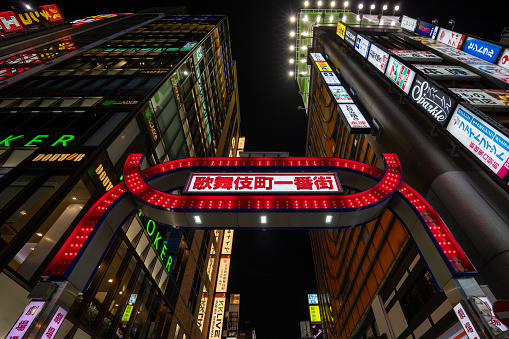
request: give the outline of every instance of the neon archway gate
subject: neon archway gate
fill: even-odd
[[[82,291],[86,289],[117,231],[128,218],[140,210],[149,218],[172,227],[251,229],[261,228],[278,229],[346,228],[364,224],[376,218],[387,208],[391,209],[397,217],[401,219],[425,261],[439,289],[454,276],[476,273],[475,269],[439,216],[422,196],[401,180],[402,170],[398,157],[394,154],[384,154],[385,170],[356,161],[334,158],[193,158],[172,161],[141,170],[143,154],[131,154],[126,161],[123,172],[124,180],[99,199],[85,215],[44,272],[49,279],[66,279]],[[343,186],[357,193],[344,195],[339,194],[257,195],[181,195],[170,193],[184,186],[191,172],[218,172],[225,176],[232,172],[248,173],[249,171],[266,172],[336,172]]]

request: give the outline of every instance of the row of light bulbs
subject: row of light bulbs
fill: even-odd
[[[334,7],[336,6],[336,2],[335,1],[331,1],[330,3],[330,7]],[[345,1],[343,4],[343,7],[348,7],[349,5],[349,1]],[[322,2],[321,0],[317,2],[318,7],[321,7],[323,4],[323,0]],[[310,3],[309,1],[305,1],[304,4],[305,7],[308,7]],[[383,6],[383,7],[385,11],[388,7],[388,4]],[[371,4],[371,9],[373,9],[375,8],[375,4]],[[359,4],[359,8],[361,9],[363,8],[363,4]],[[399,9],[399,5],[396,5],[395,8],[397,10]]]

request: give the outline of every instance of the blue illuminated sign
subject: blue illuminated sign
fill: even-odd
[[[433,39],[435,39],[438,31],[438,27],[434,25],[420,21],[417,29],[417,33],[426,37]]]
[[[470,38],[469,37],[464,45],[463,51],[492,63],[495,61],[502,47],[481,40]]]
[[[311,305],[318,305],[318,299],[317,294],[308,294],[308,303]]]

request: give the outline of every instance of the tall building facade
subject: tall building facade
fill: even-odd
[[[212,248],[221,248],[224,231],[182,230],[160,225],[140,213],[129,218],[109,241],[94,275],[84,278],[84,289],[78,289],[64,279],[56,278],[46,271],[51,261],[86,211],[106,192],[121,181],[123,164],[129,153],[144,153],[147,165],[155,165],[170,160],[199,156],[231,156],[237,154],[240,132],[240,109],[235,62],[232,58],[227,16],[189,15],[184,7],[150,9],[130,15],[112,15],[77,26],[43,27],[38,31],[5,32],[5,40],[0,45],[2,76],[0,83],[0,172],[0,228],[1,298],[4,302],[0,310],[0,336],[16,337],[81,338],[206,338],[212,311],[210,306],[204,311],[202,328],[196,326],[203,289],[213,292],[219,269],[218,261],[207,271],[208,258]],[[2,24],[21,19],[17,12],[0,13]],[[80,236],[86,239],[99,236],[90,229]],[[21,313],[33,315],[31,319],[19,317]]]
[[[335,14],[335,23],[329,23],[326,10],[302,10],[298,17],[294,73],[300,87],[308,116],[306,155],[311,156],[344,158],[360,161],[383,168],[383,153],[396,153],[402,163],[403,179],[434,207],[478,271],[473,276],[461,275],[465,269],[452,260],[453,279],[444,282],[437,277],[449,268],[436,269],[437,258],[430,254],[431,247],[447,247],[448,243],[436,238],[432,246],[422,246],[420,240],[427,235],[416,233],[393,209],[387,209],[381,216],[369,223],[354,228],[310,231],[318,283],[321,318],[326,338],[472,338],[475,331],[488,339],[488,327],[504,328],[496,319],[482,320],[476,302],[489,308],[496,299],[508,299],[507,276],[509,260],[506,241],[509,236],[508,191],[507,160],[509,133],[506,119],[509,72],[505,67],[507,51],[504,47],[478,38],[456,33],[416,19],[357,14],[348,12]],[[457,315],[463,312],[471,314],[468,322]]]

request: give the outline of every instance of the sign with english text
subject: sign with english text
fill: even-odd
[[[480,79],[480,75],[472,72],[460,66],[446,65],[431,65],[415,64],[414,67],[415,67],[428,76],[434,79],[447,80],[452,80],[475,81]]]
[[[22,338],[25,334],[43,307],[45,303],[44,301],[31,301],[25,309],[12,328],[5,338]]]
[[[371,44],[371,47],[368,56],[368,60],[375,68],[383,73],[385,73],[386,68],[388,60],[389,60],[389,54],[374,44]]]
[[[417,20],[403,15],[401,23],[401,28],[403,28],[412,32],[415,32],[417,25]]]
[[[455,32],[442,28],[441,27],[437,36],[437,41],[441,42],[448,45],[458,49],[461,49],[462,44],[465,37],[464,35]]]
[[[468,53],[478,57],[489,62],[494,63],[502,47],[497,45],[493,44],[474,38],[468,37],[464,45],[463,50]]]
[[[370,47],[371,42],[364,37],[360,35],[358,35],[356,39],[355,48],[355,50],[365,58],[367,58]]]
[[[441,62],[442,58],[428,51],[408,50],[391,50],[389,51],[406,61],[412,61],[433,62]]]
[[[226,295],[225,293],[216,293],[213,303],[213,309],[210,324],[209,339],[221,339],[225,309]]]
[[[427,115],[433,120],[439,123],[440,125],[445,126],[449,119],[457,102],[454,98],[449,95],[436,84],[428,80],[419,74],[417,74],[410,93],[410,98],[415,102],[419,109]]]
[[[415,76],[415,72],[406,65],[392,56],[391,56],[389,60],[388,66],[385,73],[386,77],[388,78],[402,90],[408,94],[409,92]]]
[[[422,35],[431,39],[435,39],[438,32],[439,27],[434,25],[430,24],[420,21],[416,32],[421,35]]]
[[[212,193],[245,194],[268,193],[266,192],[291,194],[307,192],[319,193],[342,192],[342,188],[335,173],[192,173],[188,181],[185,191],[187,193]]]
[[[199,310],[197,318],[197,324],[201,332],[203,333],[203,329],[204,321],[206,313],[207,305],[208,301],[208,297],[207,293],[203,293],[202,296],[200,303]]]
[[[347,27],[346,31],[345,38],[344,40],[353,47],[354,47],[356,42],[357,34],[349,28]]]
[[[449,88],[449,90],[456,94],[467,101],[467,102],[480,109],[485,109],[491,111],[509,111],[509,91],[507,90],[476,89]]]
[[[344,117],[347,123],[347,128],[350,134],[366,134],[371,132],[371,127],[368,122],[355,104],[342,104],[338,106]]]
[[[509,69],[509,49],[507,48],[506,47],[500,57],[498,64],[498,65],[507,69]]]

